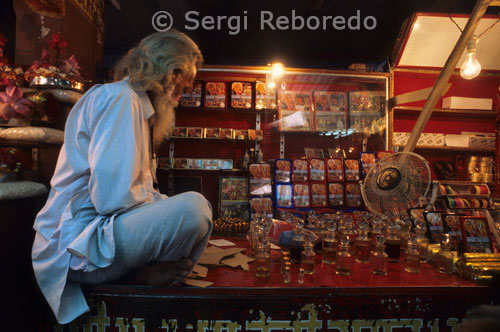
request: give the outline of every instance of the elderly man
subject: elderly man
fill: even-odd
[[[170,31],[151,35],[145,38],[120,61],[114,70],[115,82],[92,87],[73,107],[66,122],[65,138],[51,183],[51,191],[45,206],[38,214],[34,224],[36,235],[32,251],[33,268],[39,285],[59,323],[67,323],[89,310],[79,284],[92,284],[112,281],[129,272],[133,273],[139,282],[156,286],[178,286],[182,284],[206,246],[212,228],[210,203],[201,195],[193,191],[168,198],[154,189],[155,176],[154,149],[172,131],[175,107],[183,89],[191,85],[202,60],[202,56],[196,44],[182,32]]]

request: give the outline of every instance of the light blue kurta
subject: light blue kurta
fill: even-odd
[[[67,282],[68,268],[89,272],[109,265],[113,262],[115,251],[113,224],[117,215],[134,208],[166,198],[153,188],[153,181],[150,169],[150,132],[148,120],[155,112],[146,93],[136,93],[125,79],[118,82],[94,86],[75,104],[68,117],[65,130],[65,138],[51,183],[51,190],[46,204],[36,217],[34,228],[37,232],[32,250],[33,266],[37,281],[59,323],[68,323],[89,309],[79,284]]]

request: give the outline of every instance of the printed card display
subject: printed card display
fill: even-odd
[[[179,101],[179,105],[182,107],[191,108],[198,108],[202,106],[202,82],[200,81],[194,81],[192,87],[188,88],[186,88],[183,92]]]
[[[326,181],[325,163],[324,159],[318,159],[314,158],[316,159],[309,159],[310,169],[310,181]]]
[[[359,161],[355,159],[346,159],[345,162],[345,169],[344,173],[346,182],[347,181],[358,181],[360,178]]]
[[[241,109],[248,109],[252,108],[252,84],[248,82],[232,82],[231,85],[231,107]]]
[[[204,128],[198,127],[188,127],[187,130],[187,137],[192,138],[203,138],[203,136]]]
[[[248,197],[248,182],[247,178],[243,177],[220,177],[220,201],[246,201]]]
[[[220,128],[205,128],[204,133],[205,131],[204,137],[207,139],[219,139],[220,137]]]
[[[321,148],[304,148],[306,158],[310,159],[313,158],[319,158],[323,159],[324,157],[323,149]]]
[[[326,183],[311,183],[311,188],[312,206],[315,207],[326,207],[328,206],[328,202],[327,187]]]
[[[365,130],[366,128],[371,129],[374,121],[377,121],[382,115],[382,106],[381,99],[382,93],[377,91],[358,91],[349,93],[350,107],[350,128],[359,131]]]
[[[423,214],[425,218],[428,230],[430,235],[430,239],[432,243],[439,243],[443,240],[444,230],[441,213],[437,212],[428,212]]]
[[[205,88],[205,108],[226,108],[226,82],[207,82]]]
[[[265,198],[250,198],[251,217],[253,220],[253,217],[257,214],[261,216],[266,217],[272,218],[273,216],[273,206],[272,199],[267,197],[263,197]]]
[[[393,152],[391,151],[378,151],[377,154],[377,159],[378,161],[383,159],[393,154]]]
[[[344,187],[343,183],[328,183],[328,185],[329,205],[332,207],[340,207],[344,205]]]
[[[222,128],[221,130],[220,128],[220,139],[233,139],[233,129],[226,128]]]
[[[359,154],[361,155],[360,156],[363,178],[367,175],[371,168],[375,166],[376,162],[375,153],[363,152]]]
[[[172,137],[181,138],[183,138],[187,137],[187,127],[174,127],[174,128],[172,132]]]
[[[309,180],[308,175],[308,161],[303,159],[293,159],[292,168],[292,181],[295,181],[304,182]]]
[[[202,168],[206,170],[217,170],[218,168],[218,159],[202,159]]]
[[[357,183],[346,183],[345,186],[346,202],[346,206],[352,208],[357,208],[362,207],[363,203],[363,202],[361,194],[361,188],[359,184]]]
[[[408,210],[409,216],[412,223],[414,227],[419,224],[421,225],[425,225],[424,209],[422,208],[413,208]]]
[[[444,229],[445,233],[449,234],[450,238],[451,246],[451,250],[455,251],[459,250],[462,243],[462,239],[461,226],[460,221],[461,215],[451,214],[443,214],[442,217]]]
[[[311,206],[310,197],[310,185],[307,183],[296,183],[294,184],[293,185],[293,203],[295,208],[309,207]]]
[[[329,182],[342,181],[344,180],[344,167],[343,160],[340,158],[331,158],[327,159],[327,169],[328,173],[327,175],[327,179]]]
[[[173,159],[167,158],[158,158],[158,166],[156,166],[160,169],[168,169],[172,168],[173,163]]]
[[[233,131],[234,139],[239,140],[248,140],[248,131],[246,130],[242,130],[234,129]]]
[[[280,131],[312,131],[311,97],[309,93],[296,91],[280,91],[279,96]]]
[[[345,131],[347,122],[347,114],[346,110],[347,96],[345,92],[329,91],[314,91],[315,119],[315,131]]]
[[[464,216],[460,218],[460,219],[463,242],[465,252],[488,253],[492,253],[493,249],[490,237],[487,220],[485,217],[474,217]]]
[[[292,162],[291,160],[283,159],[277,159],[275,165],[275,182],[289,183],[291,180]]]
[[[188,162],[187,158],[174,158],[173,163],[173,168],[178,169],[187,169],[188,167]]]
[[[248,129],[248,138],[249,140],[260,141],[263,139],[263,131],[261,130]]]
[[[249,210],[249,205],[248,201],[220,201],[219,218],[223,219],[236,218],[240,218],[246,221],[250,221]]]
[[[291,189],[293,188],[291,184],[276,184],[276,206],[278,207],[287,208],[291,208],[293,207],[292,194],[293,190]]]
[[[256,109],[277,109],[277,97],[275,89],[267,89],[265,82],[256,81]]]
[[[250,182],[250,195],[259,196],[272,194],[271,175],[271,168],[269,164],[266,163],[262,164],[249,164]]]
[[[218,168],[221,170],[232,170],[233,168],[233,160],[231,159],[219,159],[218,162]]]
[[[203,167],[203,163],[202,159],[195,159],[189,158],[188,161],[188,168],[191,169],[202,169]]]

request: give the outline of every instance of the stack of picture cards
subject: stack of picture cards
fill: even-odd
[[[248,177],[235,177],[221,176],[219,186],[219,219],[240,218],[245,221],[249,221],[248,194]]]
[[[272,218],[273,216],[272,186],[271,165],[267,163],[255,163],[249,165],[249,171],[250,197],[249,201],[250,207],[250,218],[253,219],[255,215]]]
[[[292,193],[293,189],[292,182],[292,173],[293,161],[289,159],[275,159],[274,175],[275,197],[276,208],[293,208],[293,197]]]

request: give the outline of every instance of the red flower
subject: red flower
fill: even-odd
[[[9,85],[4,92],[0,92],[0,117],[7,121],[12,118],[18,113],[26,117],[28,116],[30,111],[29,107],[33,107],[34,103],[26,98],[22,98],[23,92],[21,88],[17,86],[13,85]]]
[[[1,33],[0,34],[0,47],[6,46],[5,45],[8,39]]]
[[[42,53],[42,57],[39,59],[34,61],[29,69],[30,70],[35,70],[41,67],[49,67],[50,65],[50,56],[48,52],[45,48],[43,48]]]
[[[81,67],[80,68],[76,59],[75,55],[72,55],[71,57],[63,61],[62,62],[61,70],[65,73],[69,75],[72,75],[77,77],[81,77],[79,70]]]
[[[54,49],[58,48],[57,49],[59,50],[67,48],[68,45],[66,40],[62,37],[60,33],[53,33],[49,42],[49,48]]]

